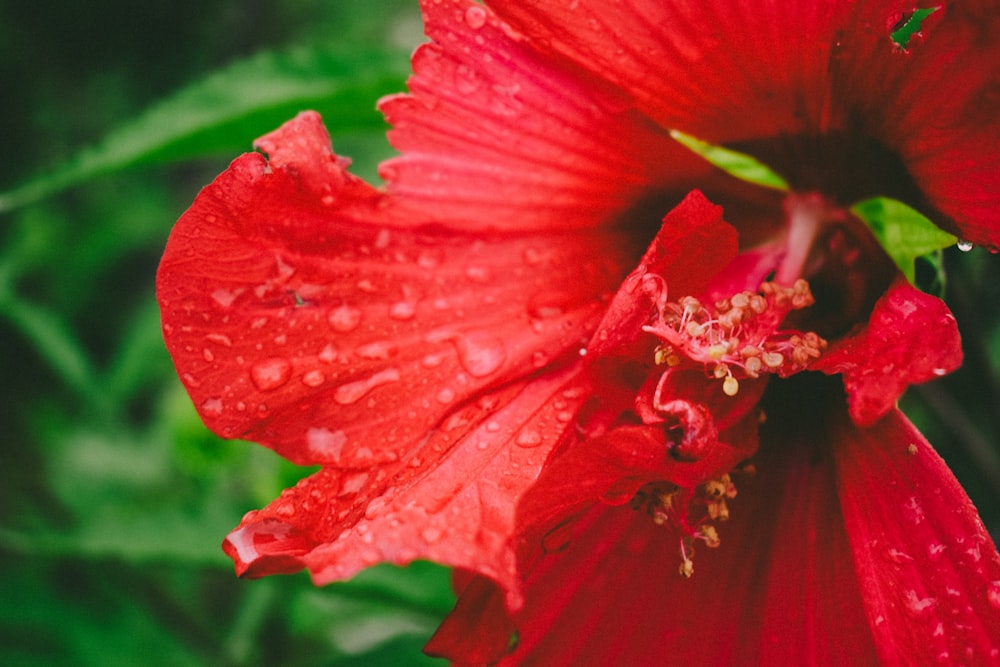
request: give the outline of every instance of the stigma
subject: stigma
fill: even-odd
[[[660,301],[654,322],[642,328],[661,339],[654,353],[655,364],[675,367],[686,363],[702,365],[708,377],[720,380],[723,394],[734,397],[739,391],[740,380],[757,378],[767,373],[785,377],[804,370],[826,350],[827,341],[814,332],[780,329],[781,323],[790,312],[807,308],[815,302],[807,281],[798,278],[791,287],[784,287],[773,282],[764,282],[757,292],[743,291],[711,304],[705,304],[695,297],[686,296],[674,302]]]

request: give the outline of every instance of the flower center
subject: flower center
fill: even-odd
[[[825,350],[828,342],[815,333],[780,329],[780,324],[789,313],[812,305],[814,300],[806,281],[798,278],[792,287],[784,287],[772,282],[764,282],[757,293],[744,291],[709,306],[690,296],[677,301],[658,304],[659,314],[653,324],[645,326],[644,330],[658,337],[661,341],[655,352],[655,363],[673,368],[688,363],[703,366],[708,377],[722,380],[722,391],[729,396],[735,396],[739,390],[739,380],[747,378],[757,378],[764,372],[786,377],[803,370]],[[661,402],[658,395],[653,404]]]
[[[807,369],[826,349],[827,341],[814,332],[783,328],[789,314],[813,306],[814,300],[808,281],[799,278],[789,288],[774,282],[764,282],[756,292],[743,291],[708,305],[691,296],[668,302],[663,278],[648,274],[643,278],[657,310],[654,319],[642,329],[659,339],[653,358],[662,371],[651,394],[636,401],[643,422],[663,428],[672,444],[667,452],[677,464],[670,480],[645,484],[632,499],[632,508],[645,510],[656,525],[673,526],[680,534],[680,574],[689,578],[693,573],[693,553],[697,541],[716,548],[721,542],[715,523],[729,519],[728,502],[737,496],[732,471],[748,471],[752,468],[737,461],[753,454],[754,445],[740,442],[741,434],[725,432],[729,425],[743,423],[755,403],[728,401],[740,392],[740,383],[770,374],[785,378]],[[690,383],[691,369],[700,370],[710,383],[721,381],[721,394],[702,393]]]
[[[710,548],[719,547],[721,542],[714,522],[726,522],[730,516],[727,501],[736,497],[737,489],[732,479],[732,474],[727,473],[706,482],[694,488],[687,488],[664,482],[647,484],[638,491],[631,501],[632,509],[645,511],[656,525],[672,525],[681,532],[679,551],[682,560],[678,572],[688,579],[693,575],[695,544],[699,542]],[[753,465],[744,465],[738,472],[748,474],[754,474]]]

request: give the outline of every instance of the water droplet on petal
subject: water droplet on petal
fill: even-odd
[[[232,341],[227,335],[219,333],[211,333],[206,335],[206,340],[228,347],[232,347]]]
[[[303,384],[312,387],[319,387],[325,380],[323,373],[317,370],[307,372],[303,375],[302,380]]]
[[[327,344],[319,354],[318,359],[325,363],[331,363],[337,359],[337,352],[335,347],[331,344]]]
[[[995,608],[1000,609],[1000,580],[994,580],[988,585],[987,596],[989,603]]]
[[[965,240],[957,240],[956,246],[960,251],[964,252],[968,252],[973,249],[974,245],[971,241]]]
[[[536,430],[525,429],[518,434],[514,442],[519,446],[527,448],[536,447],[542,443],[542,437]]]
[[[485,377],[497,371],[505,361],[507,354],[503,341],[498,338],[488,334],[471,334],[456,337],[453,341],[457,351],[460,364],[472,375],[476,377]]]
[[[437,401],[443,404],[448,404],[452,402],[455,398],[455,392],[449,388],[442,388],[438,393],[436,397]]]
[[[275,357],[263,361],[256,364],[251,368],[250,375],[253,382],[259,390],[266,391],[273,390],[285,384],[291,375],[292,368],[291,364],[287,359]]]
[[[421,536],[428,543],[433,543],[438,541],[442,537],[443,533],[440,528],[433,526],[429,526],[422,531]]]
[[[364,359],[373,360],[386,360],[394,356],[398,353],[398,348],[394,343],[387,341],[375,341],[358,347],[355,351],[357,355]]]
[[[381,497],[376,497],[371,500],[365,510],[365,517],[370,520],[377,518],[385,509],[387,505],[387,503],[385,499]]]
[[[201,405],[202,413],[209,416],[218,416],[222,414],[223,410],[223,403],[221,399],[217,397],[206,399]]]
[[[369,477],[368,473],[356,473],[345,476],[341,485],[338,495],[343,496],[350,495],[358,492],[363,488]]]
[[[937,604],[937,599],[929,597],[920,597],[916,590],[908,590],[904,602],[907,609],[913,616],[921,616],[931,611]]]
[[[344,431],[331,431],[325,428],[309,428],[306,433],[306,442],[310,452],[315,455],[324,459],[339,462],[342,453],[343,447],[347,439]]]
[[[399,380],[401,376],[397,368],[387,368],[373,375],[366,379],[347,383],[338,387],[334,394],[334,400],[341,405],[347,405],[355,403],[376,387]]]
[[[486,10],[482,7],[477,5],[473,5],[468,8],[465,13],[465,21],[472,29],[480,29],[485,25],[487,18]]]
[[[390,307],[389,316],[393,319],[404,321],[412,319],[415,315],[415,304],[410,301],[401,301]]]
[[[219,289],[212,292],[211,296],[218,304],[226,308],[230,307],[235,300],[243,290],[242,289],[232,290]]]
[[[487,268],[480,266],[471,266],[466,268],[465,275],[474,282],[483,284],[489,282],[491,278],[490,272]]]
[[[356,328],[360,322],[362,313],[359,309],[345,305],[342,305],[331,312],[329,316],[329,321],[334,330],[341,332],[349,332]]]

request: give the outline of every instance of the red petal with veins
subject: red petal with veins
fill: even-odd
[[[293,461],[361,468],[413,459],[419,443],[465,401],[567,355],[574,358],[602,316],[602,304],[630,262],[615,235],[586,232],[471,237],[438,228],[403,230],[393,228],[379,193],[348,174],[329,148],[328,138],[316,114],[304,114],[259,142],[270,157],[246,154],[202,193],[174,229],[160,267],[157,282],[166,342],[188,390],[206,423],[222,436],[247,438],[268,445]]]
[[[436,221],[461,229],[580,229],[612,223],[643,194],[651,190],[687,192],[698,177],[712,170],[673,142],[665,132],[615,96],[602,91],[599,83],[571,68],[562,67],[534,49],[531,43],[495,17],[490,9],[470,0],[427,1],[422,4],[430,43],[420,46],[413,57],[414,73],[408,83],[411,94],[387,97],[379,106],[392,126],[389,141],[404,154],[383,164],[380,171],[401,210],[420,219],[433,210]]]
[[[834,438],[840,498],[871,630],[883,665],[987,665],[1000,663],[1000,557],[967,496],[939,456],[900,412],[894,411],[870,429],[860,429],[843,420]]]
[[[907,387],[943,376],[959,367],[962,361],[961,340],[954,317],[943,302],[914,288],[901,277],[876,304],[864,331],[839,341],[810,368],[829,374],[842,374],[852,418],[861,426],[871,425],[892,409]]]
[[[890,36],[898,19],[916,8],[913,1],[735,3],[719,0],[691,3],[634,0],[625,8],[610,0],[558,3],[535,0],[493,0],[489,5],[556,58],[563,58],[632,96],[639,108],[660,123],[716,143],[754,142],[782,138],[786,146],[799,146],[788,167],[795,172],[795,162],[822,169],[843,152],[848,169],[874,144],[890,150],[904,162],[899,177],[912,176],[927,200],[909,188],[914,203],[947,215],[943,222],[974,242],[1000,246],[1000,230],[995,213],[1000,207],[1000,152],[996,138],[1000,132],[1000,79],[995,63],[1000,61],[1000,15],[991,3],[942,0],[906,53],[894,45]],[[808,155],[823,135],[844,136],[816,154]],[[801,147],[786,138],[803,136]]]
[[[227,539],[226,552],[235,559],[237,570],[255,575],[309,568],[317,585],[345,579],[368,566],[382,561],[404,564],[420,558],[479,572],[502,584],[509,608],[517,608],[522,602],[514,554],[508,542],[514,531],[515,508],[521,494],[534,482],[550,452],[559,445],[569,422],[589,393],[588,385],[580,377],[580,362],[561,371],[554,371],[526,383],[517,383],[480,396],[475,403],[455,412],[404,460],[372,466],[364,470],[347,470],[328,466],[286,491],[266,508],[249,514]]]
[[[713,276],[737,256],[738,248],[737,231],[722,219],[722,208],[709,202],[700,191],[694,190],[664,217],[662,226],[635,270],[626,279],[612,301],[598,329],[588,347],[588,354],[599,357],[630,345],[640,338],[652,339],[641,328],[649,323],[658,299],[674,298],[701,293]]]
[[[562,531],[562,539],[526,575],[526,606],[514,615],[521,639],[517,650],[499,664],[651,666],[655,665],[804,664],[873,664],[875,652],[839,506],[830,434],[821,415],[803,409],[806,392],[791,392],[802,402],[775,409],[761,436],[766,439],[756,459],[757,475],[735,477],[738,493],[730,504],[731,520],[717,525],[722,545],[714,549],[696,546],[694,575],[689,580],[678,575],[678,535],[667,526],[656,526],[644,512],[596,503],[582,509],[581,519]],[[823,391],[827,399],[838,392]]]

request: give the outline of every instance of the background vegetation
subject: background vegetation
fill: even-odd
[[[240,582],[218,544],[246,511],[265,504],[308,471],[293,467],[259,446],[218,440],[204,429],[178,381],[162,344],[153,281],[158,258],[173,223],[199,190],[257,138],[306,107],[322,111],[339,153],[354,157],[357,173],[373,180],[377,162],[391,153],[374,102],[383,94],[403,90],[410,50],[423,38],[415,0],[361,2],[208,0],[142,3],[110,0],[73,4],[43,0],[31,3],[0,2],[0,81],[3,85],[0,128],[6,159],[0,162],[0,552],[0,665],[422,665],[419,649],[452,603],[446,570],[427,564],[372,569],[353,581],[316,590],[305,575]],[[1000,260],[981,250],[965,253],[946,250],[947,296],[966,337],[967,365],[960,373],[908,395],[905,406],[953,466],[995,535],[1000,534],[1000,380]]]

